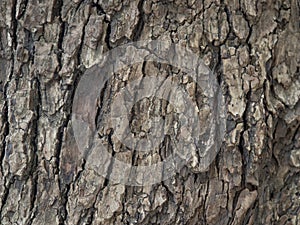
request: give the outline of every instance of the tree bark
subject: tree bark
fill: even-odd
[[[0,224],[69,224],[229,224],[300,224],[300,13],[300,4],[299,0],[259,1],[165,0],[161,1],[127,0],[106,1],[98,0],[2,0],[0,4],[0,139]],[[72,106],[77,85],[87,69],[100,62],[103,54],[123,44],[140,40],[164,40],[186,45],[203,60],[217,78],[223,92],[227,107],[226,122],[226,134],[219,152],[206,171],[196,171],[187,164],[171,178],[156,184],[145,186],[132,186],[112,183],[88,165],[86,158],[81,156],[72,128]],[[178,74],[174,68],[149,62],[127,68],[117,74],[102,94],[102,99],[95,125],[107,138],[109,148],[115,157],[136,164],[143,163],[141,156],[126,149],[110,135],[102,124],[106,110],[110,107],[112,100],[130,78],[149,75],[155,71],[160,74]],[[156,108],[168,107],[162,102],[150,110],[153,99],[142,103],[151,115]],[[167,142],[163,142],[159,155],[171,151]],[[147,160],[152,163],[158,159],[154,153]],[[198,98],[196,90],[192,89],[194,98]],[[143,122],[138,122],[133,129],[137,129]],[[134,112],[141,112],[142,106]],[[132,118],[138,120],[133,112]]]

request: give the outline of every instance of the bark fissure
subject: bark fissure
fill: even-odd
[[[0,5],[0,141],[0,224],[6,225],[13,224],[63,224],[67,225],[76,224],[186,224],[190,225],[225,224],[237,225],[242,224],[298,224],[300,212],[299,188],[300,152],[300,127],[299,100],[300,96],[299,63],[299,0],[262,1],[207,1],[201,0],[175,1],[87,1],[83,0],[71,1],[53,0],[47,1],[3,0]],[[127,146],[118,137],[108,118],[116,97],[134,80],[140,79],[140,83],[126,97],[136,101],[148,75],[162,76],[164,80],[171,79],[185,89],[198,108],[202,127],[211,126],[203,119],[212,112],[205,108],[207,104],[200,88],[177,67],[147,61],[140,65],[130,65],[117,72],[104,86],[95,102],[95,118],[91,118],[96,129],[94,134],[106,145],[113,159],[105,165],[106,173],[104,178],[90,163],[97,163],[101,154],[95,156],[90,149],[83,152],[77,145],[72,128],[73,99],[81,78],[90,67],[106,60],[103,55],[119,45],[151,38],[185,46],[197,55],[212,71],[209,76],[216,77],[226,103],[226,114],[227,126],[220,150],[209,167],[204,171],[200,171],[201,149],[196,149],[191,160],[171,178],[151,186],[133,187],[122,184],[115,184],[110,180],[115,173],[116,158],[133,166],[150,165],[165,159],[175,151],[174,145],[179,137],[172,133],[183,132],[170,103],[151,97],[135,102],[132,109],[127,109],[130,129],[137,145]],[[161,126],[169,129],[161,143],[149,152],[141,152],[134,148],[140,144],[136,138],[147,138],[154,130],[151,118],[161,116]],[[156,96],[167,83],[163,82],[152,90]],[[88,103],[81,102],[83,110],[89,113]],[[147,45],[139,50],[153,54]],[[140,183],[149,178],[133,177]],[[128,64],[126,56],[120,63]],[[131,54],[127,48],[122,54]],[[181,58],[181,52],[172,52]]]

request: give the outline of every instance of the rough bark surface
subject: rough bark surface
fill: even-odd
[[[153,0],[149,1],[143,0],[1,0],[0,5],[0,218],[0,224],[69,224],[229,224],[300,224],[300,16],[300,0],[256,1],[238,0]],[[71,119],[73,98],[77,83],[86,69],[100,61],[102,54],[117,46],[134,41],[150,39],[167,40],[188,45],[215,73],[222,87],[228,108],[226,137],[219,153],[206,172],[198,172],[187,166],[172,178],[157,185],[138,187],[114,185],[86,166],[86,161],[78,156],[78,150],[72,131]],[[147,75],[153,71],[175,73],[169,66],[147,63],[130,68],[125,68],[113,82],[110,90],[106,89],[102,99],[103,105],[102,110],[108,109],[112,97],[130,77]],[[136,164],[143,163],[141,157],[127,150],[111,137],[108,142],[115,157],[132,160]],[[156,162],[159,152],[146,158],[151,162]],[[147,110],[152,103],[148,100],[142,103]],[[164,151],[168,152],[168,144],[164,143]]]

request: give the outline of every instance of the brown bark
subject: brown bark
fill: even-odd
[[[300,2],[296,0],[260,1],[162,0],[145,1],[59,0],[1,0],[0,5],[0,139],[0,224],[180,224],[300,224],[300,44]],[[221,85],[227,104],[227,130],[220,152],[206,171],[194,171],[188,164],[173,177],[156,185],[141,187],[113,184],[88,166],[86,160],[81,156],[72,131],[71,117],[73,100],[77,84],[87,68],[101,61],[101,55],[117,46],[139,40],[166,40],[187,45],[196,54],[213,70]],[[130,77],[148,75],[155,69],[159,73],[177,73],[169,66],[147,63],[123,70],[103,95],[101,111],[108,109],[113,96]],[[129,156],[136,165],[142,160],[112,139],[108,144],[115,157],[126,160]],[[100,132],[106,132],[102,126],[100,115],[97,122]],[[165,142],[162,148],[168,153],[168,146]],[[157,159],[152,154],[148,160],[152,162]],[[146,108],[152,103],[146,102]]]

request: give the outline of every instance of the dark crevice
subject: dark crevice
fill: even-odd
[[[98,130],[102,117],[103,113],[102,108],[103,110],[103,105],[105,93],[107,91],[108,83],[109,82],[105,82],[104,86],[101,91],[99,101],[97,106],[97,110],[95,118],[95,126]]]
[[[107,187],[109,184],[110,176],[112,172],[113,168],[115,154],[113,141],[112,140],[113,130],[111,130],[107,137],[109,145],[110,145],[112,150],[111,157],[111,161],[109,163],[105,180],[103,184],[103,188]]]
[[[208,223],[206,217],[206,210],[208,198],[210,185],[209,180],[207,182],[207,187],[204,200],[203,205],[203,214],[204,224],[207,225]]]
[[[68,195],[72,184],[65,183],[61,177],[60,166],[60,161],[61,153],[64,137],[65,130],[67,129],[69,121],[71,120],[72,107],[72,103],[74,98],[76,88],[79,82],[79,78],[80,78],[83,72],[79,66],[74,72],[74,81],[71,87],[70,91],[70,95],[69,95],[65,105],[63,106],[63,110],[67,112],[67,115],[58,130],[57,138],[57,142],[54,155],[56,160],[55,163],[56,174],[59,174],[58,180],[59,184],[60,194],[60,207],[58,210],[58,214],[59,224],[65,224],[66,220],[68,216],[67,206],[68,200]],[[63,0],[58,0],[57,5],[54,9],[55,16],[59,16],[60,27],[60,31],[58,39],[57,48],[58,46],[57,54],[57,58],[59,66],[57,73],[61,70],[63,65],[62,63],[63,45],[62,47],[64,37],[68,26],[68,24],[62,20],[62,16],[61,12],[63,4]],[[85,35],[85,28],[90,18],[90,14],[82,29],[82,33],[80,45],[77,52],[77,65],[80,65],[80,58],[83,46],[84,39]],[[80,6],[83,1],[81,1],[77,6],[76,10],[78,10]],[[81,173],[80,171],[75,178],[75,180],[78,179]],[[81,172],[84,170],[85,162],[83,162],[82,168],[83,168]]]
[[[127,221],[125,221],[125,217],[127,212],[125,209],[126,209],[126,203],[128,199],[127,198],[127,194],[128,190],[129,189],[125,188],[124,193],[124,195],[122,203],[122,213],[121,222],[124,224],[126,224]]]
[[[65,129],[67,128],[68,123],[70,119],[70,116],[68,116],[67,120],[63,122],[62,126],[59,127],[56,139],[57,139],[57,143],[56,144],[54,156],[55,156],[55,164],[56,174],[60,174],[60,158],[62,147],[64,136]]]
[[[56,52],[58,64],[58,71],[56,71],[57,73],[61,70],[63,65],[62,66],[62,62],[63,46],[62,48],[63,40],[66,31],[67,25],[67,23],[62,21],[60,21],[60,30],[58,39],[57,48],[57,52]]]
[[[12,22],[11,27],[12,31],[12,35],[13,49],[16,50],[17,48],[17,42],[18,44],[17,40],[18,40],[17,34],[18,20],[16,18],[16,14],[17,0],[13,0],[12,5],[13,5],[12,10],[11,19],[12,17]]]
[[[40,117],[40,112],[41,98],[42,100],[41,94],[40,81],[36,78],[35,77],[33,85],[33,89],[36,90],[36,94],[37,98],[35,108],[34,112],[35,111],[36,113],[35,118],[33,126],[33,136],[31,141],[32,151],[32,161],[30,162],[30,166],[28,174],[31,178],[32,181],[30,201],[30,210],[32,214],[31,218],[29,223],[32,223],[35,217],[35,215],[34,208],[37,197],[38,188],[38,170],[37,172],[38,164],[38,141],[39,129],[38,125]]]
[[[139,40],[140,36],[141,36],[144,25],[145,21],[144,23],[145,15],[143,9],[144,0],[140,0],[137,7],[138,7],[139,15],[139,19],[137,24],[132,33],[133,33],[132,38],[131,38],[134,42],[138,40]]]
[[[227,224],[230,225],[232,224],[236,215],[236,208],[240,194],[241,194],[242,190],[238,190],[240,191],[236,191],[236,192],[233,199],[232,206],[232,215],[229,219],[229,220]]]
[[[250,220],[252,215],[253,215],[253,210],[257,208],[258,206],[258,200],[256,199],[254,203],[253,202],[252,207],[249,207],[249,208],[246,212],[242,222],[242,225],[246,225],[250,224]]]
[[[59,184],[60,194],[61,199],[60,200],[60,206],[58,214],[59,222],[59,224],[65,224],[68,215],[67,206],[68,198],[68,194],[70,190],[71,184],[69,184],[65,183],[61,177],[60,166],[61,153],[64,137],[65,130],[66,130],[71,119],[72,111],[72,106],[75,94],[75,91],[78,85],[81,76],[84,72],[84,68],[83,70],[77,68],[74,72],[74,80],[72,85],[71,86],[70,93],[67,100],[66,99],[66,103],[63,107],[63,110],[68,113],[67,114],[66,119],[65,119],[60,127],[59,126],[57,137],[58,142],[57,142],[54,155],[56,160],[55,163],[56,174],[59,174],[58,180]],[[80,175],[80,171],[75,178],[76,180]],[[82,168],[84,169],[81,172],[85,169],[84,168],[85,163],[84,161]]]
[[[220,173],[220,168],[221,162],[220,164],[221,160],[220,162],[221,154],[222,154],[220,150],[216,156],[215,161],[215,163],[216,171],[218,175],[219,178],[221,174]]]
[[[111,23],[110,21],[106,21],[107,25],[107,28],[105,38],[105,42],[107,46],[107,47],[109,50],[113,48],[112,47],[110,44],[110,40],[111,28]]]
[[[16,18],[19,20],[20,19],[24,16],[28,3],[28,0],[22,0],[19,5],[19,11]]]
[[[248,92],[246,95],[246,107],[242,117],[243,121],[243,129],[240,134],[240,138],[239,147],[238,145],[242,158],[242,182],[242,188],[245,188],[246,184],[246,177],[248,160],[248,151],[249,150],[245,149],[245,145],[247,142],[248,141],[244,139],[244,134],[246,130],[248,130],[249,127],[247,121],[248,113],[249,109],[250,111],[251,97],[252,92],[251,85]]]
[[[97,10],[97,14],[100,15],[105,15],[106,14],[104,10],[101,6],[102,5],[100,5],[96,3],[92,2],[92,5],[91,6],[96,8]]]
[[[61,202],[58,214],[59,224],[60,225],[64,225],[67,218],[68,214],[67,208],[68,196],[70,189],[70,184],[64,184],[66,185],[62,188],[64,189],[60,189],[61,198],[60,200]]]
[[[75,185],[77,181],[81,178],[82,173],[85,169],[86,162],[86,158],[85,160],[84,158],[81,166],[81,169],[76,175],[74,178],[73,183],[73,189],[75,189]]]
[[[64,132],[68,124],[68,122],[70,118],[68,118],[58,130],[57,138],[58,142],[57,142],[54,155],[55,157],[55,164],[56,174],[59,174],[58,183],[59,181],[60,197],[61,197],[60,201],[60,207],[58,215],[60,224],[64,224],[64,222],[66,219],[68,214],[67,210],[67,206],[66,206],[68,198],[68,193],[70,189],[70,184],[67,184],[62,180],[60,170],[60,159],[62,147]]]
[[[9,119],[8,110],[9,112],[8,100],[7,91],[8,93],[8,88],[9,84],[12,79],[14,73],[15,65],[14,50],[16,50],[17,46],[17,20],[15,19],[16,11],[16,5],[17,1],[13,0],[13,5],[11,17],[12,17],[12,25],[11,23],[12,31],[12,37],[11,60],[11,69],[7,81],[4,85],[3,90],[3,95],[5,100],[4,104],[2,117],[3,119],[4,126],[2,127],[3,131],[3,137],[2,144],[3,142],[2,150],[0,156],[0,167],[2,175],[4,174],[3,162],[4,162],[6,148],[8,143],[7,144],[6,138],[9,134],[10,130]]]
[[[76,70],[74,73],[75,75],[74,82],[72,86],[73,88],[70,95],[66,105],[64,107],[68,114],[65,120],[62,124],[58,131],[57,138],[58,141],[56,147],[55,153],[54,155],[56,159],[55,163],[56,173],[59,174],[59,179],[58,177],[60,191],[61,201],[61,207],[59,210],[59,218],[60,224],[64,224],[64,222],[66,219],[68,214],[67,210],[68,194],[70,190],[71,184],[69,184],[65,183],[61,177],[60,166],[60,159],[64,135],[65,130],[66,130],[71,119],[72,109],[72,102],[74,98],[76,88],[78,84],[79,80],[79,78],[82,72],[80,70]]]
[[[63,5],[63,0],[54,0],[52,11],[52,15],[55,17],[59,17],[60,21],[61,21],[61,12]]]
[[[92,208],[88,209],[87,215],[86,218],[86,225],[92,225],[93,223],[93,222],[95,215],[96,210],[95,206],[96,200],[95,201]],[[96,198],[97,200],[97,197]]]
[[[2,176],[4,173],[3,162],[4,162],[5,154],[7,143],[6,138],[9,134],[9,129],[8,112],[8,101],[6,100],[4,104],[4,107],[2,117],[4,124],[3,128],[2,126],[3,132],[3,137],[2,144],[3,142],[2,150],[0,156],[0,163],[1,172]],[[4,88],[4,98],[7,99],[7,90],[8,82],[7,82]]]
[[[248,182],[245,184],[245,187],[251,192],[259,189],[258,188],[257,186],[252,184]]]
[[[75,12],[77,12],[80,8],[82,5],[82,4],[86,2],[85,0],[81,0],[75,4],[77,4],[77,6],[75,8]]]
[[[252,185],[246,183],[247,168],[249,160],[248,157],[249,157],[247,148],[246,150],[244,145],[248,142],[244,139],[244,135],[245,131],[250,127],[248,127],[247,118],[249,109],[251,102],[251,94],[252,92],[251,87],[246,95],[246,107],[242,117],[243,121],[243,129],[240,134],[239,150],[242,158],[242,167],[241,182],[241,186],[240,190],[236,191],[233,201],[233,207],[232,205],[233,213],[233,217],[230,219],[228,224],[232,224],[234,217],[235,219],[236,208],[238,201],[238,199],[241,193],[247,186],[252,189],[256,190],[257,188]]]
[[[30,60],[32,64],[34,64],[34,60],[35,46],[32,32],[24,28],[25,38],[24,48],[28,50],[29,54],[29,62]]]
[[[269,93],[268,92],[267,84],[269,83],[271,91],[272,92],[273,88],[273,84],[272,86],[273,80],[272,73],[272,69],[275,65],[274,66],[275,61],[273,57],[273,56],[265,63],[266,73],[266,79],[263,84],[263,93],[264,91],[263,105],[266,113],[265,118],[265,123],[268,124],[267,118],[268,119],[267,115],[271,116],[273,117],[274,115],[271,110],[269,110],[268,104],[268,100],[266,96],[267,96],[272,93]],[[269,150],[271,153],[271,161],[273,161],[276,168],[279,168],[280,164],[279,160],[278,159],[275,155],[273,150],[276,142],[274,141],[276,129],[272,130],[269,131],[271,135],[267,134],[269,139],[271,139],[270,144],[272,146],[268,146]],[[268,143],[265,144],[268,145]]]

